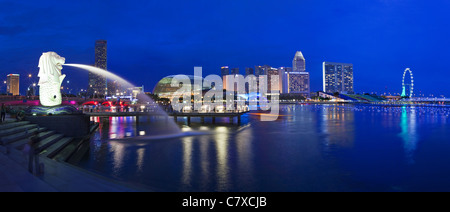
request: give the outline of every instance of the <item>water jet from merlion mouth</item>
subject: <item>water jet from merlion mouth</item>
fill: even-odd
[[[174,120],[169,118],[166,112],[157,105],[149,96],[145,95],[141,95],[137,98],[147,103],[147,107],[154,108],[150,115],[155,117],[155,119],[151,121],[150,128],[154,129],[150,135],[140,136],[136,133],[136,136],[142,139],[148,138],[149,139],[157,138],[158,139],[162,138],[164,135],[171,136],[180,134],[181,135],[183,134],[181,130],[178,126],[174,121]],[[120,84],[124,88],[129,88],[136,87],[131,83],[119,76],[106,70],[92,66],[80,64],[62,64],[65,66],[69,66],[82,69],[101,76],[105,77],[109,80],[113,80]]]

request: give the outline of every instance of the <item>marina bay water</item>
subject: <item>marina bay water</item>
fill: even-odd
[[[115,139],[151,133],[152,128],[146,127],[146,120],[137,125],[133,117],[112,117],[105,121],[100,121],[100,128],[92,139],[90,151],[78,166],[117,180],[166,191],[446,191],[450,190],[450,164],[445,161],[450,160],[450,108],[442,106],[438,107],[357,105],[348,104],[324,105],[292,105],[280,105],[280,116],[276,122],[260,122],[260,113],[254,112],[243,116],[240,125],[231,125],[227,119],[218,119],[214,125],[206,119],[205,125],[193,118],[189,127],[186,121],[179,118],[178,124],[182,131],[205,132],[198,135],[152,140]]]

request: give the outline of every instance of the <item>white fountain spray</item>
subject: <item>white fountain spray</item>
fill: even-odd
[[[164,135],[159,134],[157,135],[143,136],[139,136],[135,138],[142,139],[160,139],[165,137],[169,138],[175,136],[184,136],[177,124],[172,120],[174,119],[169,119],[167,113],[158,106],[157,111],[153,111],[153,113],[159,116],[166,116],[159,121],[163,121],[166,131]],[[69,66],[79,68],[90,72],[98,75],[106,77],[108,79],[116,81],[123,86],[128,88],[136,86],[119,76],[106,70],[96,67],[87,65],[79,64],[64,64],[64,66]],[[150,103],[150,105],[158,105],[151,98],[146,95],[141,95],[140,99],[141,98],[145,98],[144,100]]]

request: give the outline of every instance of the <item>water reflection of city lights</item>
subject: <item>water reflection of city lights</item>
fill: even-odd
[[[185,127],[181,128],[182,133],[183,132],[187,132],[192,131],[192,129],[188,127]]]
[[[217,132],[226,133],[228,132],[228,128],[223,126],[219,126],[221,127],[217,127],[216,130]]]
[[[222,135],[224,134],[220,135],[216,135],[215,137],[216,143],[215,142],[216,147],[216,151],[217,163],[218,168],[216,173],[218,180],[222,183],[218,185],[218,189],[219,191],[225,189],[228,183],[229,177],[228,154],[228,134]],[[228,129],[225,127],[218,127],[218,131],[223,132],[223,131],[227,132]]]
[[[186,137],[184,138],[183,139],[183,167],[182,180],[183,184],[188,185],[191,183],[192,165],[192,155],[193,149],[192,145],[193,139],[192,137]]]
[[[113,139],[117,138],[117,134],[114,133],[110,135],[110,138]]]
[[[198,129],[201,130],[209,130],[209,127],[205,126],[202,126]]]
[[[136,151],[137,157],[137,162],[136,160],[137,166],[139,171],[142,172],[143,168],[144,160],[145,149],[144,148],[140,148]]]
[[[111,145],[111,150],[109,151],[113,152],[114,173],[114,175],[118,175],[121,171],[123,167],[124,164],[125,148],[122,144],[118,143],[113,143],[115,144]]]

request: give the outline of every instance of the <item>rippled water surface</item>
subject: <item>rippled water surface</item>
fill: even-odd
[[[179,118],[178,123],[184,132],[191,131],[200,131],[199,135],[148,140],[144,139],[137,140],[133,139],[115,140],[140,135],[152,135],[152,132],[164,130],[164,125],[152,126],[152,120],[141,119],[138,125],[133,117],[117,117],[102,121],[96,118],[101,124],[91,142],[90,152],[79,165],[95,172],[123,181],[169,191],[450,191],[450,136],[449,109],[445,107],[395,107],[336,105],[282,105],[279,120],[271,122],[260,122],[260,114],[252,113],[243,116],[241,125],[229,124],[229,119],[218,119],[214,125],[206,118],[206,124],[201,124],[199,119],[192,119],[189,127],[185,119]]]

